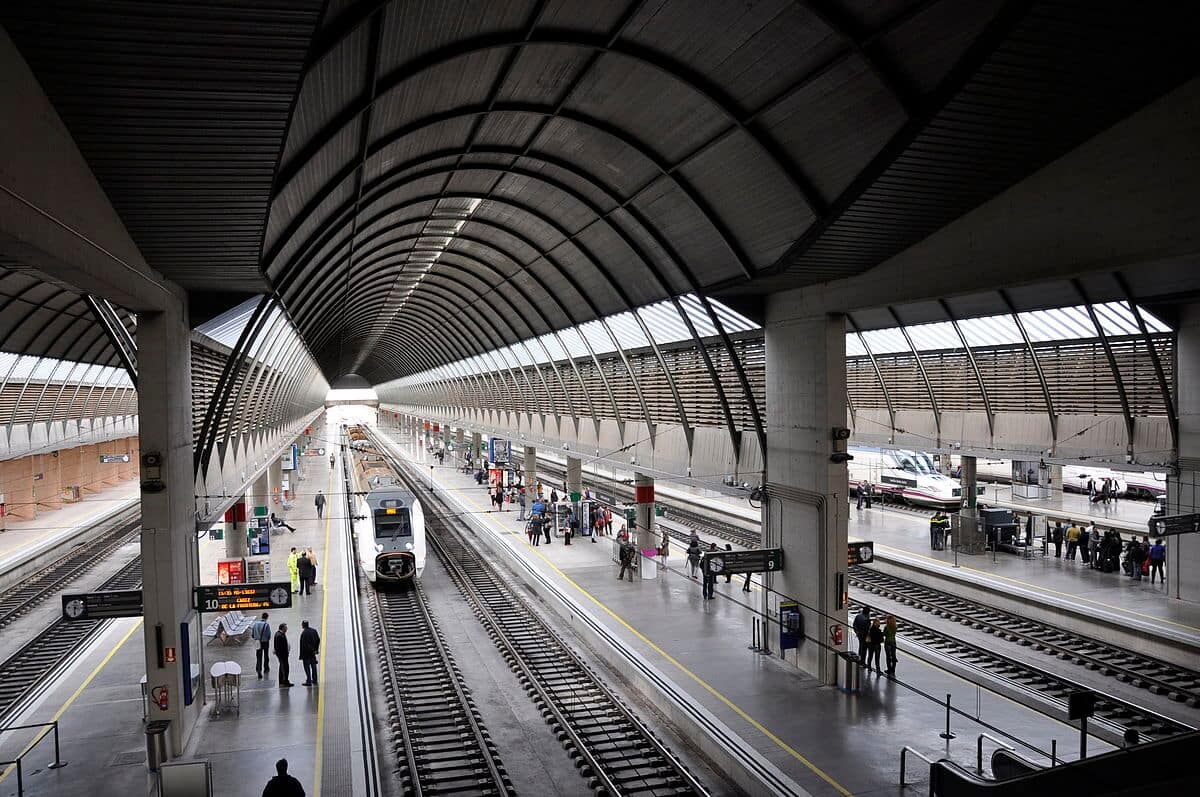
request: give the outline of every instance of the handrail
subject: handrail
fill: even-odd
[[[983,774],[983,742],[985,738],[1010,751],[1015,753],[1015,748],[1006,742],[993,736],[987,732],[979,733],[977,740],[977,772]]]
[[[931,766],[935,763],[934,760],[926,756],[914,748],[906,745],[902,748],[900,760],[900,780],[899,784],[902,788],[909,784],[905,783],[906,766],[906,755],[910,752]]]
[[[23,770],[22,759],[38,745],[48,734],[53,733],[54,740],[55,758],[46,768],[51,769],[56,769],[66,766],[68,762],[62,761],[60,751],[59,722],[55,721],[12,726],[0,726],[0,733],[11,731],[24,730],[39,728],[45,729],[17,755],[16,759],[7,761],[0,761],[0,767],[10,767],[15,765],[17,776],[17,797],[23,797]],[[10,770],[0,772],[0,782],[4,779]]]

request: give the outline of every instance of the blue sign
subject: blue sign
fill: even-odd
[[[506,463],[510,461],[511,457],[511,445],[509,439],[493,438],[489,438],[489,459],[495,463]]]

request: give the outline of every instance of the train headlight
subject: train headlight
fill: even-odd
[[[413,546],[411,542],[406,542],[405,545],[406,550],[412,551],[413,547]]]
[[[383,547],[381,544],[377,543],[374,546],[377,553],[378,553],[383,551]]]

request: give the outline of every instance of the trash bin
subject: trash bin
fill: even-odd
[[[170,720],[157,720],[148,723],[145,728],[147,748],[147,759],[148,769],[152,772],[157,772],[161,764],[169,760],[170,756],[170,744],[168,732]]]
[[[841,682],[842,691],[849,693],[858,693],[860,689],[862,665],[856,652],[842,652],[838,654],[843,662],[843,676]]]

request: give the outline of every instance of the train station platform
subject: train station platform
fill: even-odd
[[[80,501],[63,504],[61,509],[44,511],[35,518],[27,520],[10,517],[6,518],[6,528],[0,532],[0,588],[4,587],[10,577],[20,577],[21,566],[51,554],[60,547],[108,520],[137,506],[140,500],[139,486],[135,479],[88,493]]]
[[[749,649],[756,612],[741,590],[741,579],[717,584],[715,601],[702,601],[700,583],[683,574],[683,557],[674,552],[655,580],[618,581],[611,539],[579,538],[569,547],[556,537],[551,545],[529,546],[515,512],[493,512],[485,489],[453,467],[432,468],[433,484],[477,533],[483,544],[510,568],[629,681],[639,687],[695,743],[707,751],[720,747],[732,759],[736,750],[775,783],[776,793],[840,795],[894,792],[898,786],[901,749],[907,743],[928,756],[947,757],[974,768],[978,735],[988,730],[975,720],[953,719],[954,740],[944,740],[945,696],[976,718],[1048,752],[1053,738],[1061,751],[1077,746],[1078,730],[907,654],[902,640],[897,680],[864,673],[861,693],[854,695],[823,685],[775,657]],[[395,452],[417,466],[423,478],[431,463],[418,441],[386,431]],[[1106,743],[1094,738],[1091,750],[1109,749]]]
[[[294,509],[284,517],[297,531],[272,538],[272,580],[288,581],[286,559],[291,545],[315,548],[319,556],[318,583],[311,596],[294,596],[291,609],[269,612],[272,631],[286,621],[292,650],[290,688],[279,688],[277,663],[272,655],[270,674],[258,681],[255,671],[255,643],[249,639],[224,645],[206,639],[192,666],[206,686],[199,721],[180,760],[206,759],[211,765],[214,794],[235,797],[258,797],[274,771],[275,760],[285,757],[308,795],[358,795],[367,793],[365,745],[370,744],[369,721],[363,719],[367,688],[355,609],[356,584],[350,562],[340,463],[332,470],[327,457],[301,458],[305,476]],[[115,620],[20,718],[22,724],[59,721],[64,769],[45,768],[53,758],[52,741],[46,738],[25,756],[24,794],[81,797],[99,794],[157,795],[155,776],[147,772],[141,680],[145,671],[141,620]],[[304,687],[304,670],[297,657],[300,621],[308,619],[322,636],[319,687]],[[219,699],[209,673],[218,662],[235,662],[240,668],[240,686]],[[216,583],[216,560],[224,557],[224,542],[205,538],[200,543],[202,583]],[[39,730],[0,734],[0,760],[12,760],[30,744]],[[15,772],[0,766],[0,792],[15,794]],[[329,497],[324,518],[317,518],[311,498],[319,488]]]

